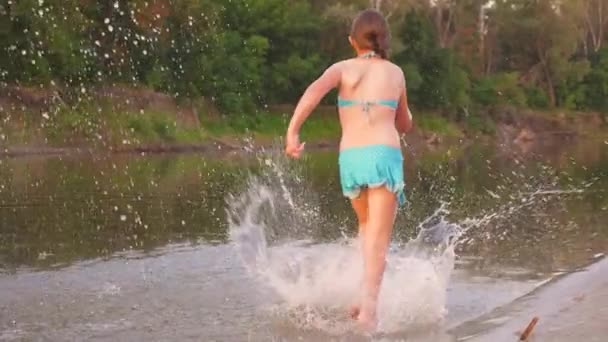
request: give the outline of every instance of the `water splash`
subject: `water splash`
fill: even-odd
[[[342,334],[352,330],[354,322],[346,317],[347,309],[358,297],[362,272],[362,262],[358,248],[358,240],[348,237],[329,243],[319,243],[307,238],[292,238],[293,234],[284,233],[299,228],[298,224],[326,225],[320,217],[318,208],[311,202],[293,195],[298,189],[289,187],[290,182],[285,179],[286,174],[292,176],[280,159],[267,157],[262,159],[264,171],[262,176],[251,176],[244,193],[229,196],[227,213],[231,240],[247,269],[262,285],[273,289],[280,299],[279,304],[270,311],[276,316],[300,328],[310,328],[333,334]],[[391,247],[379,302],[380,330],[390,333],[423,325],[440,324],[445,316],[446,291],[451,273],[454,267],[454,246],[461,227],[446,220],[446,207],[442,207],[420,225],[420,232],[417,238],[402,245],[394,243]]]
[[[346,236],[336,241],[321,243],[314,239],[312,233],[315,228],[335,226],[335,222],[327,221],[321,217],[318,203],[300,175],[301,170],[296,170],[280,156],[264,151],[259,157],[262,168],[260,175],[250,177],[246,185],[247,191],[227,197],[227,209],[230,238],[248,271],[263,287],[272,289],[278,298],[279,304],[271,307],[276,321],[300,328],[317,330],[334,335],[341,335],[353,331],[354,323],[346,314],[349,306],[357,301],[362,273],[362,262],[356,239]],[[379,300],[379,319],[381,332],[390,334],[441,326],[446,316],[447,289],[454,268],[457,247],[490,238],[503,239],[507,231],[497,231],[516,216],[539,210],[551,199],[570,194],[579,194],[582,190],[575,188],[560,191],[555,180],[543,183],[539,181],[515,193],[497,193],[487,194],[494,199],[503,197],[495,206],[477,213],[473,217],[455,219],[449,210],[450,202],[441,202],[436,210],[418,223],[415,236],[410,240],[395,239],[391,245]]]

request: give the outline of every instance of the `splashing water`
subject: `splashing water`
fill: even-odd
[[[316,242],[311,237],[316,226],[325,229],[333,224],[323,220],[306,184],[281,158],[265,156],[262,160],[262,176],[250,176],[246,186],[248,191],[227,197],[227,209],[230,237],[236,250],[250,274],[258,280],[261,286],[270,288],[279,296],[279,304],[271,307],[270,313],[283,323],[300,328],[317,330],[334,335],[341,335],[352,331],[355,323],[346,313],[358,297],[363,269],[358,240],[345,236],[340,240],[327,243]],[[476,218],[468,218],[454,223],[449,220],[449,203],[442,203],[436,211],[418,224],[416,237],[402,244],[395,240],[390,248],[379,300],[379,331],[389,334],[441,326],[447,313],[446,304],[449,281],[454,268],[457,246],[469,243],[481,232],[475,230],[514,216],[515,212],[534,207],[536,203],[546,201],[547,197],[580,192],[580,190],[548,190],[544,189],[521,194]]]
[[[237,196],[229,196],[227,213],[231,240],[248,271],[264,285],[270,287],[281,298],[281,303],[273,308],[272,312],[300,328],[318,329],[331,334],[342,334],[353,329],[354,322],[346,316],[348,307],[355,303],[360,287],[362,272],[362,261],[358,248],[358,241],[347,237],[331,243],[317,243],[309,239],[281,239],[281,232],[293,230],[289,225],[305,222],[312,224],[327,225],[318,216],[310,217],[314,211],[311,203],[302,203],[299,196],[293,196],[283,175],[288,174],[277,160],[265,159],[263,163],[269,170],[264,176],[266,180],[251,176],[247,185],[247,191]],[[441,323],[445,315],[446,291],[450,275],[454,265],[454,248],[460,227],[445,220],[446,210],[443,206],[420,225],[420,233],[417,238],[401,246],[395,244],[391,246],[379,301],[378,311],[381,331],[389,333],[404,329]]]

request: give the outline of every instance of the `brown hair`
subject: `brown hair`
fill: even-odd
[[[368,9],[359,13],[352,23],[351,31],[350,35],[361,49],[370,49],[385,59],[387,59],[388,55],[390,36],[388,25],[383,15],[379,12],[373,9]]]

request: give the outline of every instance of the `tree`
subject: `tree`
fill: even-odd
[[[584,17],[586,25],[586,37],[585,43],[589,40],[594,52],[598,52],[601,48],[603,43],[606,29],[606,15],[605,11],[608,10],[608,1],[604,0],[578,0],[576,2],[582,5],[584,9]]]
[[[442,108],[454,109],[468,106],[470,100],[469,97],[470,81],[467,73],[462,69],[458,60],[452,51],[437,45],[436,34],[427,16],[420,15],[418,11],[412,10],[407,14],[399,33],[404,45],[403,49],[395,58],[396,62],[403,66],[408,80],[411,74],[415,81],[414,86],[408,84],[408,90],[414,104],[429,108]]]
[[[523,70],[523,81],[534,84],[541,84],[547,92],[552,106],[557,105],[556,87],[568,78],[572,70],[584,71],[587,63],[583,61],[572,59],[573,55],[577,49],[580,27],[563,10],[562,4],[551,0],[498,0],[496,4],[497,38],[504,61],[502,67],[509,70]]]

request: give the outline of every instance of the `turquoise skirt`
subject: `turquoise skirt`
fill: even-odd
[[[349,148],[340,151],[339,158],[340,179],[343,194],[347,197],[353,199],[358,197],[362,188],[369,188],[385,186],[392,192],[396,194],[400,205],[404,204],[406,199],[404,192],[405,187],[403,165],[403,157],[400,149],[398,148],[386,145],[370,145],[366,146]]]

